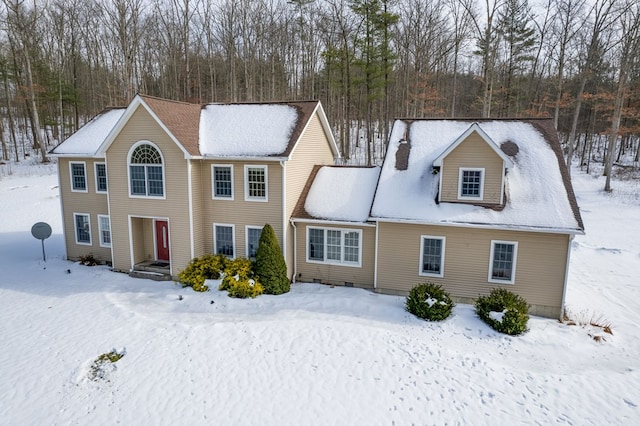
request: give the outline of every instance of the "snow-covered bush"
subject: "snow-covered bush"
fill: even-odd
[[[79,257],[79,263],[86,266],[95,266],[99,263],[97,259],[91,254],[87,254]]]
[[[228,262],[224,272],[222,281],[219,287],[221,291],[228,291],[228,296],[238,298],[256,297],[264,292],[264,288],[257,280],[252,268],[252,263],[249,259],[243,258],[237,258],[232,261]]]
[[[224,255],[214,255],[208,254],[198,258],[193,259],[189,264],[179,275],[179,280],[182,285],[192,287],[194,291],[203,292],[208,291],[209,287],[204,284],[206,279],[219,279],[222,273],[225,269],[229,261]]]
[[[528,312],[529,306],[523,298],[505,289],[493,289],[488,296],[482,296],[477,299],[475,303],[475,309],[477,314],[483,321],[496,330],[503,333],[511,335],[518,335],[527,331],[527,324],[529,317]]]
[[[440,321],[445,319],[451,314],[454,304],[449,294],[443,290],[441,286],[433,283],[429,283],[420,284],[412,288],[406,300],[405,306],[407,311],[415,315],[420,318],[430,321]]]

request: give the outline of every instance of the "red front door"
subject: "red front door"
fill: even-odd
[[[157,251],[157,260],[160,260],[169,262],[169,240],[168,221],[162,220],[156,220],[155,223],[156,243]]]

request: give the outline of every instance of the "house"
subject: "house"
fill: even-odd
[[[404,295],[419,282],[432,281],[442,285],[458,302],[468,303],[500,286],[523,296],[531,306],[531,314],[558,318],[563,310],[572,238],[584,229],[552,120],[542,119],[511,120],[501,119],[461,120],[405,119],[395,120],[382,167],[334,166],[340,157],[322,106],[317,102],[194,105],[138,95],[127,108],[106,110],[51,152],[59,157],[60,188],[68,259],[75,259],[88,254],[113,265],[114,270],[132,273],[162,273],[175,278],[191,259],[206,253],[221,253],[231,257],[254,257],[261,228],[267,222],[274,227],[292,280],[370,288],[378,292]]]
[[[563,310],[572,240],[575,235],[583,233],[584,228],[552,121],[547,119],[509,120],[448,120],[412,119],[395,121],[382,168],[340,168],[320,165],[314,169],[291,220],[296,226],[296,278],[305,281],[316,281],[370,288],[383,293],[405,295],[417,283],[429,281],[441,284],[458,302],[471,303],[479,296],[487,294],[494,288],[505,288],[523,296],[531,306],[531,314],[559,318]],[[362,255],[350,255],[357,248]]]
[[[339,155],[321,104],[317,101],[309,102],[197,105],[137,95],[127,108],[107,109],[51,151],[58,159],[59,181],[67,257],[74,260],[90,254],[100,261],[111,263],[114,270],[175,278],[191,259],[212,252],[231,256],[254,257],[262,226],[267,222],[273,226],[288,264],[293,264],[293,235],[289,219],[314,164],[332,164]]]

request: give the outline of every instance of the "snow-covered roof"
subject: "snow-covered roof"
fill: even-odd
[[[365,222],[368,218],[380,171],[380,167],[358,167],[322,166],[317,172],[304,202],[304,208],[309,215],[314,218],[339,221]]]
[[[474,205],[443,202],[436,204],[440,175],[432,173],[434,160],[469,128],[471,121],[459,120],[397,120],[394,124],[371,212],[372,220],[404,220],[430,224],[462,224],[516,228],[534,228],[554,229],[560,232],[581,232],[583,228],[568,177],[563,175],[557,153],[550,140],[541,133],[540,126],[533,126],[535,121],[493,120],[478,122],[479,127],[499,146],[508,141],[515,143],[518,148],[517,154],[511,156],[514,166],[508,172],[506,178],[507,203],[501,211]],[[409,136],[410,148],[407,169],[402,171],[396,168],[396,153],[405,134]]]
[[[293,106],[282,104],[212,104],[204,107],[201,112],[199,146],[202,155],[219,157],[230,156],[261,156],[276,155],[284,152],[287,148],[298,120],[298,112]]]
[[[114,127],[125,111],[125,108],[112,108],[104,111],[96,116],[68,138],[51,151],[52,154],[65,155],[92,156],[95,155],[98,149]]]

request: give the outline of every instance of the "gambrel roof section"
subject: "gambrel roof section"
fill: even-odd
[[[399,119],[394,122],[369,220],[440,225],[508,229],[575,234],[583,234],[584,228],[556,131],[551,119],[481,119],[477,120],[459,119]],[[440,174],[435,169],[450,148],[470,129],[474,129],[473,121],[507,157],[512,164],[505,178],[507,201],[505,208],[499,211],[475,205],[437,202]],[[411,144],[408,156],[406,169],[396,167],[396,157],[403,144]]]
[[[487,144],[504,162],[506,168],[512,168],[514,164],[512,160],[508,157],[479,125],[475,122],[462,134],[455,140],[434,160],[433,165],[435,167],[441,167],[443,160],[456,148],[463,142],[475,131]]]

